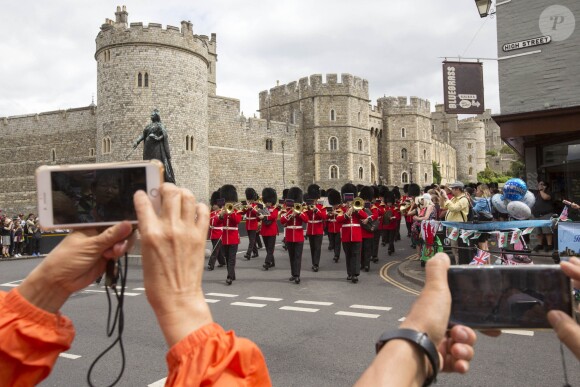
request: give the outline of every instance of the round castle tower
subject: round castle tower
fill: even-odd
[[[477,181],[477,173],[484,170],[486,166],[485,129],[484,123],[478,120],[469,118],[465,120],[459,121],[455,132],[451,133],[451,144],[457,151],[457,179],[465,183]]]
[[[207,200],[209,175],[208,150],[208,95],[215,95],[216,34],[211,37],[193,35],[191,22],[181,21],[181,29],[169,25],[164,30],[158,23],[151,23],[145,28],[142,23],[127,23],[128,14],[124,6],[117,8],[115,21],[107,19],[96,38],[97,82],[97,162],[124,161],[131,150],[133,141],[141,134],[145,126],[150,123],[150,115],[154,108],[159,109],[162,121],[168,130],[173,169],[179,186],[191,189],[199,200]],[[128,160],[141,160],[143,143],[132,154]]]

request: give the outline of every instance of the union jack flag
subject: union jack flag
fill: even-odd
[[[483,265],[488,263],[490,257],[490,253],[486,251],[480,250],[482,249],[477,249],[477,252],[473,259],[470,263],[469,265]]]

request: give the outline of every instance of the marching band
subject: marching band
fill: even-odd
[[[249,241],[248,248],[244,256],[247,260],[258,257],[257,238],[262,236],[267,254],[262,268],[266,271],[275,267],[274,250],[278,231],[278,220],[284,229],[283,239],[290,261],[291,274],[289,281],[300,284],[300,278],[304,241],[308,239],[311,255],[312,271],[319,272],[323,235],[328,233],[329,249],[333,251],[335,264],[340,260],[341,250],[345,253],[347,280],[355,284],[359,281],[361,268],[366,272],[370,271],[370,262],[378,262],[378,244],[387,245],[389,256],[395,251],[394,244],[401,219],[408,214],[412,202],[406,196],[396,201],[396,193],[384,186],[376,187],[346,184],[338,191],[332,188],[324,192],[317,184],[311,184],[304,193],[298,186],[284,191],[284,197],[278,204],[276,191],[272,188],[264,188],[261,196],[250,186],[245,191],[245,201],[239,202],[236,188],[232,185],[225,185],[211,195],[210,231],[208,236],[212,243],[212,249],[207,269],[212,271],[217,260],[218,267],[227,266],[226,284],[231,285],[236,278],[235,269],[239,240],[238,226],[244,219]]]

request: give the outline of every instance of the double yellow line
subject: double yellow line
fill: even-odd
[[[419,295],[421,293],[395,280],[389,276],[388,271],[390,268],[398,264],[402,263],[402,261],[393,261],[386,264],[381,268],[380,273],[381,278],[392,285],[402,290],[410,293],[415,295]],[[406,258],[405,260],[417,260],[418,258],[417,253]]]

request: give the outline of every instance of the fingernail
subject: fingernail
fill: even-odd
[[[456,339],[460,341],[463,341],[468,339],[468,334],[464,327],[460,327],[457,332],[456,335]]]

